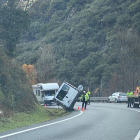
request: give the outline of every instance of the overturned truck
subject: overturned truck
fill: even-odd
[[[76,102],[80,96],[82,92],[83,88],[83,86],[81,85],[77,86],[79,87],[77,88],[70,84],[66,82],[63,82],[62,84],[56,93],[54,99],[57,104],[58,105],[59,105],[66,110],[73,111],[71,110],[75,110],[73,108]]]

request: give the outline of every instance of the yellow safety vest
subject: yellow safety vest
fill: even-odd
[[[126,96],[127,94],[128,98],[130,95],[130,98],[132,94],[133,96],[133,92],[127,92]]]
[[[81,97],[81,101],[83,101],[83,95],[84,97],[85,95],[85,100],[86,102],[89,98],[88,94],[87,93],[84,95],[82,93]]]

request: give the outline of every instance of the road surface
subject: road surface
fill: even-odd
[[[77,102],[74,107],[75,109],[72,113],[67,116],[63,117],[53,120],[42,123],[16,129],[0,133],[0,140],[53,140],[139,140],[140,120],[140,109],[128,108],[126,103],[92,103],[88,105],[86,110],[82,111],[81,110],[81,103]],[[80,110],[78,110],[78,107],[80,107]]]

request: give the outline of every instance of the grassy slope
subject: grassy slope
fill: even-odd
[[[15,113],[9,118],[0,118],[0,132],[5,131],[12,129],[19,128],[17,127],[22,127],[30,125],[39,123],[47,121],[63,116],[67,115],[71,112],[66,112],[65,110],[61,109],[52,109],[40,106],[41,105],[37,105],[37,107],[35,111],[33,112],[29,112],[28,114],[26,113]]]

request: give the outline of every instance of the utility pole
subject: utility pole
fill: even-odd
[[[103,82],[104,75],[101,79],[101,84],[100,95],[102,95]]]
[[[136,60],[136,54],[135,49],[135,45],[134,43],[134,47],[133,58],[134,56],[133,60],[134,58],[133,62],[134,60],[133,64],[134,68],[133,66],[133,90],[134,92],[135,80],[135,73],[134,73],[136,69],[136,64],[135,66]]]

